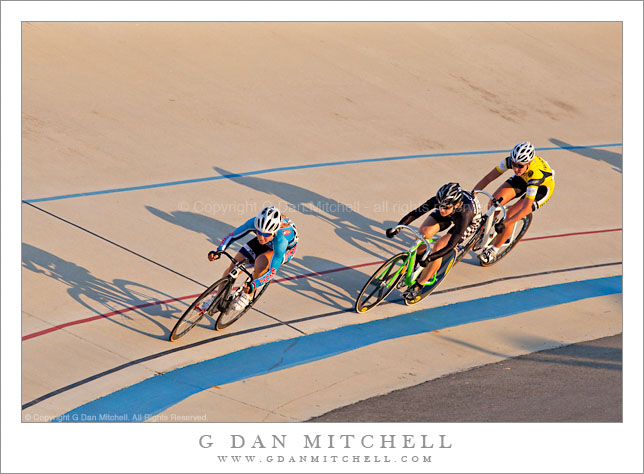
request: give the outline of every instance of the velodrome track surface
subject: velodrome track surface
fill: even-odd
[[[622,193],[621,26],[617,23],[563,24],[268,24],[24,23],[23,28],[22,421],[73,420],[72,414],[93,418],[105,413],[132,422],[138,414],[155,421],[189,420],[212,421],[303,421],[367,398],[482,365],[546,349],[618,334],[622,331],[621,281],[622,245],[620,201]],[[454,269],[436,294],[411,309],[395,299],[362,316],[351,311],[356,295],[377,264],[410,242],[385,239],[383,230],[434,193],[443,182],[456,180],[469,189],[504,157],[515,142],[530,139],[557,173],[554,199],[538,212],[526,239],[500,264],[483,269],[469,256]],[[298,252],[260,303],[228,330],[214,333],[208,320],[175,344],[167,341],[170,329],[194,296],[221,274],[225,264],[207,262],[206,255],[225,235],[267,203],[273,203],[296,222],[301,237]]]

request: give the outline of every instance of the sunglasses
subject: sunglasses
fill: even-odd
[[[257,236],[261,236],[266,238],[269,237],[270,237],[274,234],[268,233],[263,233],[256,230],[254,231]]]
[[[439,208],[445,210],[449,210],[453,208],[455,206],[451,204],[439,204]]]
[[[522,169],[523,168],[528,166],[528,164],[520,164],[512,162],[511,163],[512,168]]]

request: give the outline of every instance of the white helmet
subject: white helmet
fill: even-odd
[[[275,234],[281,224],[281,214],[279,210],[273,206],[268,206],[261,211],[255,218],[254,222],[255,228],[258,232],[265,234]]]
[[[518,144],[512,150],[510,158],[513,163],[522,165],[529,164],[534,157],[535,151],[534,146],[530,142],[526,141]]]

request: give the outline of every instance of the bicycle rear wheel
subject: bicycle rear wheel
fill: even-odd
[[[414,305],[421,301],[435,291],[438,286],[445,278],[447,274],[457,262],[457,254],[456,250],[452,250],[448,257],[444,258],[438,270],[437,270],[435,278],[432,284],[426,284],[423,288],[420,295],[415,300],[411,301],[404,298],[405,305]]]
[[[517,244],[524,236],[531,224],[532,220],[532,214],[529,214],[515,224],[512,235],[509,240],[493,260],[487,263],[481,262],[481,266],[487,267],[496,263],[507,255]]]
[[[243,309],[236,311],[232,309],[232,303],[236,297],[240,294],[240,291],[233,292],[225,299],[227,300],[221,302],[220,306],[221,312],[216,322],[216,330],[221,330],[228,327],[238,320],[256,303],[266,290],[271,282],[269,282],[263,285],[259,292],[257,292],[253,300]]]
[[[359,294],[356,300],[355,307],[356,312],[363,313],[373,308],[389,295],[403,276],[409,255],[408,252],[403,252],[392,257],[381,266],[371,277],[367,282]]]
[[[230,277],[223,277],[208,288],[193,302],[176,323],[168,339],[172,342],[182,337],[201,321],[202,318],[207,314],[211,316],[216,312],[220,302],[227,294],[231,286],[232,282]],[[206,303],[211,301],[205,309],[201,303]],[[218,289],[221,284],[222,286]]]

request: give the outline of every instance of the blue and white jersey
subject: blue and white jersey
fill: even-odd
[[[282,263],[289,260],[293,256],[298,240],[298,236],[296,228],[290,219],[283,217],[280,226],[272,240],[264,244],[274,251],[267,272],[257,278],[254,282],[256,288],[269,282],[275,275]],[[254,217],[247,221],[224,238],[217,249],[219,251],[225,250],[229,244],[255,230]]]

